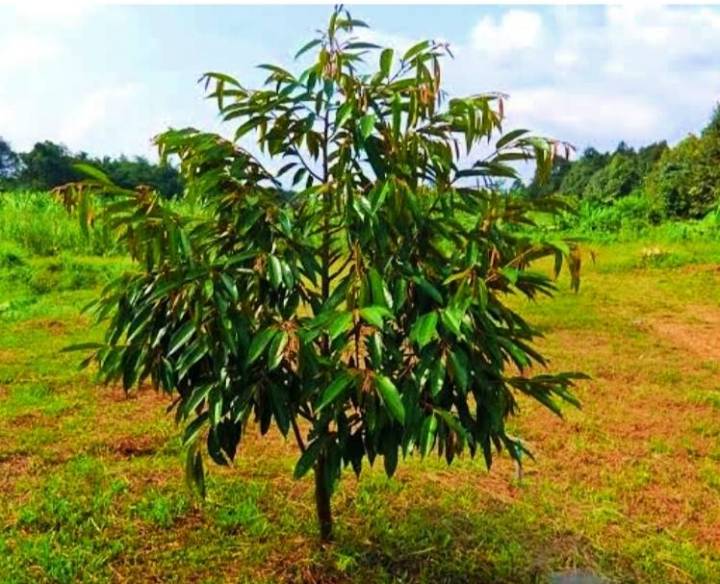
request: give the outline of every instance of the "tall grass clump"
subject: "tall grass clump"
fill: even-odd
[[[88,234],[84,234],[78,224],[48,192],[17,191],[0,193],[0,242],[16,245],[29,255],[52,256],[65,252],[86,255],[106,255],[120,251],[118,245],[106,230],[92,229]]]

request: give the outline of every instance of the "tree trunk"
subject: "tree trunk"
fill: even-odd
[[[314,471],[315,477],[315,494],[317,515],[319,524],[320,534],[320,538],[322,542],[327,542],[331,540],[332,536],[332,517],[330,501],[330,492],[325,480],[326,464],[325,455],[321,454],[317,459]]]

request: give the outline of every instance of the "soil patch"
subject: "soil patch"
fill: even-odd
[[[720,311],[717,307],[701,306],[689,306],[686,314],[682,315],[672,314],[665,314],[648,320],[647,324],[654,333],[679,349],[689,352],[705,360],[720,360]]]

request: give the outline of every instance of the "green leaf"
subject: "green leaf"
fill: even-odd
[[[437,418],[433,413],[424,419],[420,435],[420,447],[422,456],[427,456],[433,447],[438,426],[438,422]]]
[[[176,332],[175,332],[170,341],[167,356],[171,356],[187,343],[194,334],[195,332],[195,324],[192,322],[187,322]]]
[[[349,50],[368,49],[375,49],[382,48],[378,45],[373,43],[365,42],[352,42],[347,44],[345,48]]]
[[[528,130],[522,129],[517,129],[507,133],[499,139],[496,143],[496,149],[500,149],[528,132]]]
[[[342,373],[325,389],[316,408],[318,412],[337,399],[354,379],[353,376],[348,373]]]
[[[89,177],[94,179],[106,186],[112,187],[115,186],[107,175],[99,169],[87,163],[77,163],[73,164],[73,168],[77,171],[88,176]]]
[[[270,269],[269,274],[269,278],[271,283],[274,288],[278,288],[282,280],[282,267],[279,258],[273,255],[269,255],[269,265]]]
[[[310,443],[302,454],[296,465],[294,472],[294,478],[299,479],[306,475],[313,467],[321,450],[322,442],[320,439],[316,439]]]
[[[438,315],[436,311],[432,311],[421,316],[416,320],[410,332],[410,340],[416,342],[421,349],[430,342],[435,337],[437,333],[436,329],[438,320]]]
[[[252,341],[248,350],[248,364],[251,364],[258,359],[268,344],[279,331],[274,328],[266,328],[254,336]]]
[[[392,305],[392,298],[388,290],[382,277],[375,268],[371,268],[368,273],[370,284],[373,301],[374,304],[385,308],[390,308]]]
[[[461,325],[462,319],[462,314],[459,310],[452,308],[447,308],[442,311],[441,316],[442,322],[445,327],[458,337],[462,337]]]
[[[282,359],[284,350],[287,345],[289,338],[287,332],[283,331],[273,337],[272,341],[268,350],[269,359],[268,360],[268,370],[273,370],[279,365]]]
[[[390,413],[399,423],[404,424],[405,418],[405,411],[400,394],[396,387],[390,379],[385,376],[377,374],[375,377],[377,389],[385,405]]]
[[[186,457],[185,474],[186,481],[189,487],[196,489],[200,496],[204,498],[206,494],[205,479],[202,456],[198,448],[194,446],[188,449]]]
[[[333,340],[350,329],[353,324],[353,316],[351,312],[342,312],[333,318],[328,327],[328,333],[331,340]]]
[[[360,309],[360,314],[365,321],[382,330],[384,322],[383,319],[391,316],[391,312],[386,308],[382,306],[367,306]]]
[[[361,133],[363,140],[367,139],[373,131],[376,118],[374,114],[367,114],[361,118],[360,123]]]
[[[314,39],[303,46],[295,55],[295,59],[299,58],[303,54],[316,46],[320,45],[323,42],[319,39]]]
[[[416,276],[412,278],[420,288],[424,292],[429,296],[436,302],[443,305],[443,298],[440,292],[422,276]]]
[[[517,283],[520,272],[521,271],[516,268],[509,267],[505,267],[500,269],[500,273],[502,273],[508,280],[513,285]]]
[[[446,368],[444,358],[438,358],[435,363],[431,371],[430,379],[429,381],[431,394],[434,398],[438,396],[442,390],[444,386],[446,372]]]
[[[399,94],[396,93],[393,98],[392,105],[392,127],[393,139],[397,141],[399,137],[401,129],[401,120],[402,106]]]
[[[430,46],[430,41],[426,40],[418,43],[414,45],[406,51],[402,58],[403,61],[407,61],[422,51],[426,49]]]
[[[380,70],[384,77],[389,77],[391,69],[394,51],[390,48],[386,48],[381,52],[380,59]]]
[[[452,367],[452,371],[455,381],[462,390],[466,391],[468,387],[468,360],[462,349],[458,348],[454,351],[451,351],[449,355]]]
[[[86,343],[81,343],[68,346],[63,348],[60,352],[65,352],[84,351],[92,349],[99,349],[106,346],[100,343],[90,342]]]
[[[338,109],[336,117],[335,122],[336,131],[342,127],[346,121],[350,119],[353,113],[353,104],[350,102],[346,102]]]

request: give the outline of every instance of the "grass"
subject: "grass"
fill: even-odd
[[[359,481],[347,472],[333,500],[337,523],[337,541],[324,548],[317,543],[311,479],[292,480],[296,449],[277,435],[244,437],[234,468],[211,467],[207,501],[200,502],[185,488],[178,432],[165,412],[169,400],[146,388],[126,398],[119,388],[97,386],[91,372],[77,370],[78,354],[59,352],[65,345],[99,338],[101,333],[78,311],[105,281],[129,267],[117,258],[82,257],[61,252],[42,257],[11,241],[0,246],[0,551],[2,582],[397,582],[545,582],[554,571],[583,568],[617,582],[716,582],[720,567],[720,373],[717,335],[720,330],[720,245],[709,240],[666,240],[596,244],[597,264],[587,261],[580,294],[571,294],[563,277],[557,298],[522,304],[523,313],[547,334],[541,344],[556,370],[586,370],[593,378],[578,389],[582,410],[568,409],[562,421],[527,400],[512,429],[530,442],[538,461],[528,461],[522,481],[515,480],[513,464],[503,456],[488,473],[481,460],[461,459],[451,467],[436,458],[406,460],[391,481],[380,468],[365,468]],[[659,259],[644,251],[660,247]]]
[[[116,243],[109,233],[95,229],[88,238],[82,233],[78,221],[69,215],[62,206],[49,192],[27,192],[0,192],[0,241],[19,247],[35,255],[46,256],[56,255],[62,251],[80,254],[108,254],[116,251]],[[0,247],[0,267],[3,261],[3,249]]]

